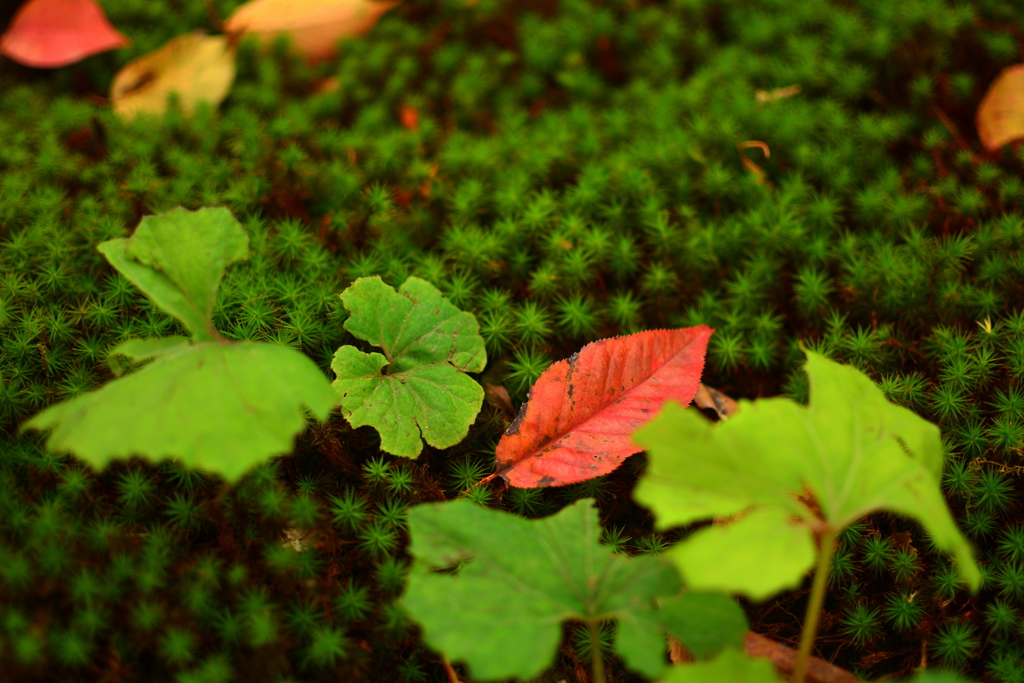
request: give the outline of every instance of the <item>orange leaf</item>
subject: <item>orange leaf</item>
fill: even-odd
[[[664,402],[671,399],[686,405],[692,401],[700,381],[708,341],[714,330],[705,325],[681,329],[648,331],[591,343],[568,359],[553,364],[539,377],[515,420],[499,441],[496,451],[496,473],[514,486],[524,488],[573,484],[606,474],[617,468],[625,458],[643,449],[631,441],[632,432],[655,417]]]
[[[235,51],[225,36],[207,36],[198,31],[174,38],[157,50],[128,63],[115,76],[110,87],[110,98],[115,113],[130,120],[142,111],[160,115],[166,111],[169,95],[172,91],[178,93],[182,110],[190,114],[200,101],[208,101],[214,109],[226,97],[235,78]]]
[[[979,105],[976,116],[976,124],[980,141],[990,151],[994,151],[1009,142],[1024,136],[1024,63],[1005,68],[991,86]]]
[[[310,63],[332,58],[336,53],[339,39],[349,36],[365,36],[384,13],[402,0],[252,0],[237,8],[226,21],[224,27],[227,33],[256,34],[266,45],[282,34],[290,34],[296,48]]]
[[[694,404],[701,409],[710,409],[716,412],[719,420],[723,420],[727,419],[735,413],[738,408],[737,402],[733,399],[713,388],[701,383],[698,387],[697,391],[693,399]]]
[[[35,68],[57,68],[75,63],[89,56],[128,45],[131,41],[115,29],[107,19],[101,7],[93,0],[29,0],[15,15],[7,30],[0,38],[0,53],[18,63]]]

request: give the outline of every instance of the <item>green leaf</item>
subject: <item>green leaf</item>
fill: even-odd
[[[179,318],[194,334],[194,338],[176,337],[126,340],[111,351],[108,360],[115,375],[122,373],[112,356],[122,355],[146,365],[134,373],[112,381],[97,390],[51,406],[25,422],[18,431],[53,429],[46,442],[47,450],[73,453],[101,469],[112,459],[137,455],[156,461],[173,456],[183,464],[218,474],[233,484],[247,469],[271,456],[291,452],[295,436],[305,428],[304,404],[323,421],[338,400],[326,378],[311,359],[285,346],[252,342],[232,343],[219,337],[209,317],[225,265],[246,255],[247,236],[227,210],[207,209],[192,212],[176,209],[166,214],[145,218],[131,239],[107,241],[98,247],[117,269],[142,288],[158,306]]]
[[[120,273],[141,290],[161,309],[180,320],[197,341],[211,341],[219,337],[211,324],[217,290],[227,266],[237,261],[248,259],[248,237],[230,211],[224,208],[203,208],[194,212],[178,207],[166,213],[144,217],[131,238],[107,240],[96,247]]]
[[[731,683],[782,683],[783,679],[778,676],[768,658],[749,658],[736,649],[728,648],[713,660],[706,662],[699,662],[674,666],[664,678],[660,679],[660,683],[706,683],[710,681],[719,681]]]
[[[464,439],[483,402],[483,387],[464,373],[482,371],[486,364],[486,353],[475,317],[452,306],[430,282],[414,277],[409,277],[397,292],[378,277],[357,279],[341,296],[344,306],[352,313],[343,326],[353,335],[381,348],[385,354],[362,352],[352,346],[343,346],[336,352],[331,366],[338,378],[332,383],[340,399],[343,414],[353,427],[372,426],[381,434],[381,450],[400,456],[416,457],[422,452],[423,440],[435,448],[449,448]]]
[[[670,549],[665,556],[687,570],[684,575],[688,585],[707,590],[731,592],[736,585],[743,585],[750,596],[760,599],[776,592],[779,585],[798,585],[807,568],[812,565],[816,556],[813,542],[805,527],[787,523],[788,514],[777,506],[762,506],[727,526],[704,527],[691,535],[686,542]],[[747,554],[758,558],[755,572],[750,571],[751,565],[717,561],[708,563],[707,558],[729,558],[737,547],[742,547]]]
[[[552,664],[561,638],[561,623],[570,618],[592,623],[610,619],[620,619],[616,648],[630,667],[650,678],[661,674],[666,643],[652,599],[674,595],[679,590],[679,578],[670,566],[656,557],[629,558],[613,554],[598,542],[601,532],[593,499],[583,499],[550,517],[532,520],[478,506],[463,498],[449,503],[419,505],[409,512],[410,549],[415,561],[402,602],[406,610],[421,624],[427,642],[453,659],[467,662],[475,679],[488,680],[512,677],[531,679]],[[449,567],[466,560],[456,576],[429,571]]]
[[[740,400],[735,416],[714,426],[694,410],[685,410],[676,403],[666,404],[657,418],[635,432],[632,439],[649,452],[649,468],[635,490],[635,499],[654,511],[660,529],[711,517],[748,514],[733,524],[711,526],[696,533],[666,555],[677,564],[687,585],[693,589],[738,592],[757,600],[799,584],[814,562],[812,529],[839,531],[869,513],[884,509],[918,519],[940,548],[953,553],[968,584],[976,591],[981,580],[971,547],[959,531],[941,493],[942,454],[938,428],[908,410],[889,403],[875,383],[859,371],[808,350],[806,367],[810,382],[810,405],[805,407],[787,399]],[[796,496],[809,491],[820,508],[820,515]]]
[[[701,593],[688,590],[679,595],[659,600],[659,610],[665,629],[683,645],[698,660],[709,658],[718,654],[727,647],[743,648],[744,638],[749,628],[749,623],[743,610],[735,600],[728,596],[717,593]]]

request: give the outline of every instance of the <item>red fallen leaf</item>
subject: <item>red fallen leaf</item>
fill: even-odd
[[[101,7],[93,0],[31,0],[18,11],[5,33],[0,38],[0,53],[18,63],[35,68],[58,68],[77,62],[89,56],[131,44],[130,40],[115,29],[107,19]]]
[[[626,457],[643,450],[631,441],[632,432],[655,417],[664,402],[671,399],[686,405],[694,398],[701,376],[708,341],[714,330],[705,325],[681,329],[648,331],[591,343],[568,359],[553,364],[538,378],[515,420],[497,444],[495,473],[514,487],[526,488],[573,484],[606,474],[617,468]]]

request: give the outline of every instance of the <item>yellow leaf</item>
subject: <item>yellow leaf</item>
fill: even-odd
[[[288,34],[292,37],[295,47],[310,63],[332,58],[336,53],[339,40],[348,36],[365,36],[384,13],[401,2],[401,0],[252,0],[237,8],[225,22],[224,29],[228,34],[256,34],[264,44],[269,44],[279,35]]]
[[[976,124],[980,140],[989,151],[993,151],[1016,139],[1024,137],[1024,63],[1005,68],[992,84],[979,106],[977,111]]]
[[[110,97],[115,113],[126,118],[132,118],[142,111],[160,114],[166,112],[168,95],[174,90],[179,94],[181,106],[186,113],[191,113],[198,101],[207,101],[216,108],[227,95],[235,77],[235,51],[225,36],[206,36],[199,31],[174,38],[159,49],[127,64],[118,73],[111,84]]]

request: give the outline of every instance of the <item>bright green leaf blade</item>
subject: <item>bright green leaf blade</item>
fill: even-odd
[[[198,341],[208,341],[218,336],[211,323],[218,288],[226,267],[232,263],[248,258],[248,236],[228,209],[222,208],[207,208],[191,211],[178,207],[167,213],[144,217],[131,238],[110,240],[96,247],[117,270],[142,291],[161,309],[180,320]]]
[[[483,387],[463,373],[481,371],[487,360],[476,320],[471,314],[458,311],[430,283],[410,277],[398,292],[376,277],[359,279],[340,296],[351,315],[344,325],[352,334],[382,348],[386,354],[365,354],[352,347],[339,348],[332,362],[337,378],[333,384],[339,396],[343,414],[353,427],[371,425],[381,434],[381,450],[400,456],[416,457],[421,453],[424,441],[436,448],[450,448],[465,438],[482,405]]]
[[[908,448],[903,457],[892,458],[898,467],[889,468],[887,477],[898,471],[908,473],[923,470],[936,481],[940,480],[943,466],[940,429],[908,410],[890,403],[880,388],[868,377],[854,367],[837,363],[820,354],[808,351],[806,366],[812,400],[806,410],[807,422],[815,438],[816,448],[808,453],[808,480],[820,497],[820,504],[827,520],[838,522],[854,521],[861,516],[868,491],[857,487],[861,477],[871,477],[885,457],[879,457],[877,451],[884,448],[889,454],[897,436]]]
[[[887,509],[917,519],[934,539],[937,547],[954,554],[964,581],[976,592],[981,579],[971,546],[958,529],[941,492],[942,452],[939,429],[911,412],[891,404],[877,385],[856,368],[837,363],[820,354],[806,352],[811,399],[806,414],[806,423],[814,438],[815,448],[805,452],[807,483],[815,494],[825,519],[836,528],[843,528],[872,511]]]
[[[879,461],[888,463],[889,467],[881,466],[863,478],[864,499],[873,496],[874,504],[870,506],[871,510],[882,508],[910,517],[918,519],[928,532],[935,546],[953,554],[963,581],[975,592],[980,587],[981,574],[976,563],[973,549],[959,530],[938,484],[923,468],[905,465],[905,454],[899,446],[890,444],[879,452],[883,454]],[[884,453],[889,453],[886,461]]]
[[[233,484],[251,467],[271,456],[291,452],[295,436],[306,427],[302,406],[307,406],[319,420],[325,420],[337,398],[326,378],[309,358],[287,347],[261,343],[175,345],[158,354],[144,344],[130,344],[130,340],[117,348],[130,355],[133,349],[156,359],[133,374],[112,381],[101,388],[48,408],[21,425],[21,430],[54,428],[45,445],[56,452],[71,452],[101,469],[112,459],[139,455],[155,461],[175,456],[182,464],[217,473]]]
[[[133,362],[137,363],[160,356],[165,357],[179,350],[188,350],[192,347],[189,338],[178,336],[140,339],[136,338],[130,338],[119,344],[107,353],[107,365],[116,378],[123,374],[123,367],[116,362],[116,356],[121,355],[130,358]]]
[[[735,418],[717,424],[711,423],[695,409],[685,409],[676,402],[667,402],[657,417],[632,435],[633,441],[647,450],[650,456],[647,470],[634,492],[635,499],[655,512],[658,529],[681,525],[712,516],[732,515],[755,503],[781,505],[798,515],[804,511],[788,494],[801,488],[800,449],[811,448],[805,429],[800,422],[797,404],[781,399],[764,399],[756,402],[741,400]],[[763,434],[772,434],[772,439],[765,439]]]
[[[660,679],[660,683],[708,683],[712,682],[733,683],[782,683],[783,679],[778,676],[768,658],[749,658],[736,649],[728,648],[712,661],[678,665],[671,668],[666,676]]]
[[[545,519],[531,520],[481,507],[463,498],[449,503],[420,505],[409,511],[410,551],[416,562],[401,603],[423,628],[426,641],[453,659],[467,662],[475,678],[483,680],[511,677],[532,678],[552,663],[560,637],[560,623],[566,619],[601,620],[648,612],[653,598],[675,594],[680,580],[670,566],[654,557],[630,558],[613,555],[599,541],[601,531],[592,499],[584,499]],[[455,576],[426,572],[430,569],[447,567],[467,558],[471,558]],[[629,652],[643,659],[642,643],[639,650]]]
[[[744,637],[750,627],[744,611],[734,599],[721,593],[701,593],[689,589],[679,595],[659,601],[659,614],[665,629],[699,660],[713,657],[727,647],[733,647],[742,650]]]
[[[666,557],[676,563],[686,585],[694,590],[740,592],[756,601],[762,600],[784,589],[796,587],[814,563],[815,549],[809,529],[805,525],[788,523],[789,514],[776,507],[765,506],[757,508],[740,519],[727,525],[705,527],[695,532],[684,541],[667,552]]]
[[[742,401],[734,417],[712,426],[693,412],[668,403],[657,418],[633,435],[634,441],[649,451],[649,467],[633,495],[656,514],[658,528],[734,512],[749,505],[775,509],[781,520],[789,513],[809,520],[815,515],[792,495],[811,489],[825,520],[837,531],[872,511],[888,509],[917,519],[935,540],[938,547],[953,553],[969,586],[976,591],[980,578],[970,545],[956,527],[934,474],[942,465],[938,430],[906,410],[894,410],[871,380],[853,368],[843,366],[810,351],[806,368],[811,378],[810,408],[805,408],[787,399],[764,399],[754,402]],[[735,549],[731,562],[757,568],[757,574],[765,579],[764,591],[771,580],[793,586],[803,577],[805,558],[780,560],[776,567],[767,566],[764,554],[747,545]],[[671,555],[679,563],[688,558],[681,569],[687,580],[706,572],[711,558],[681,547]],[[746,592],[748,578],[731,587],[724,584],[727,574],[717,572],[718,589]],[[793,533],[780,526],[779,534]],[[748,555],[742,563],[737,552]],[[783,583],[782,573],[791,573]]]

